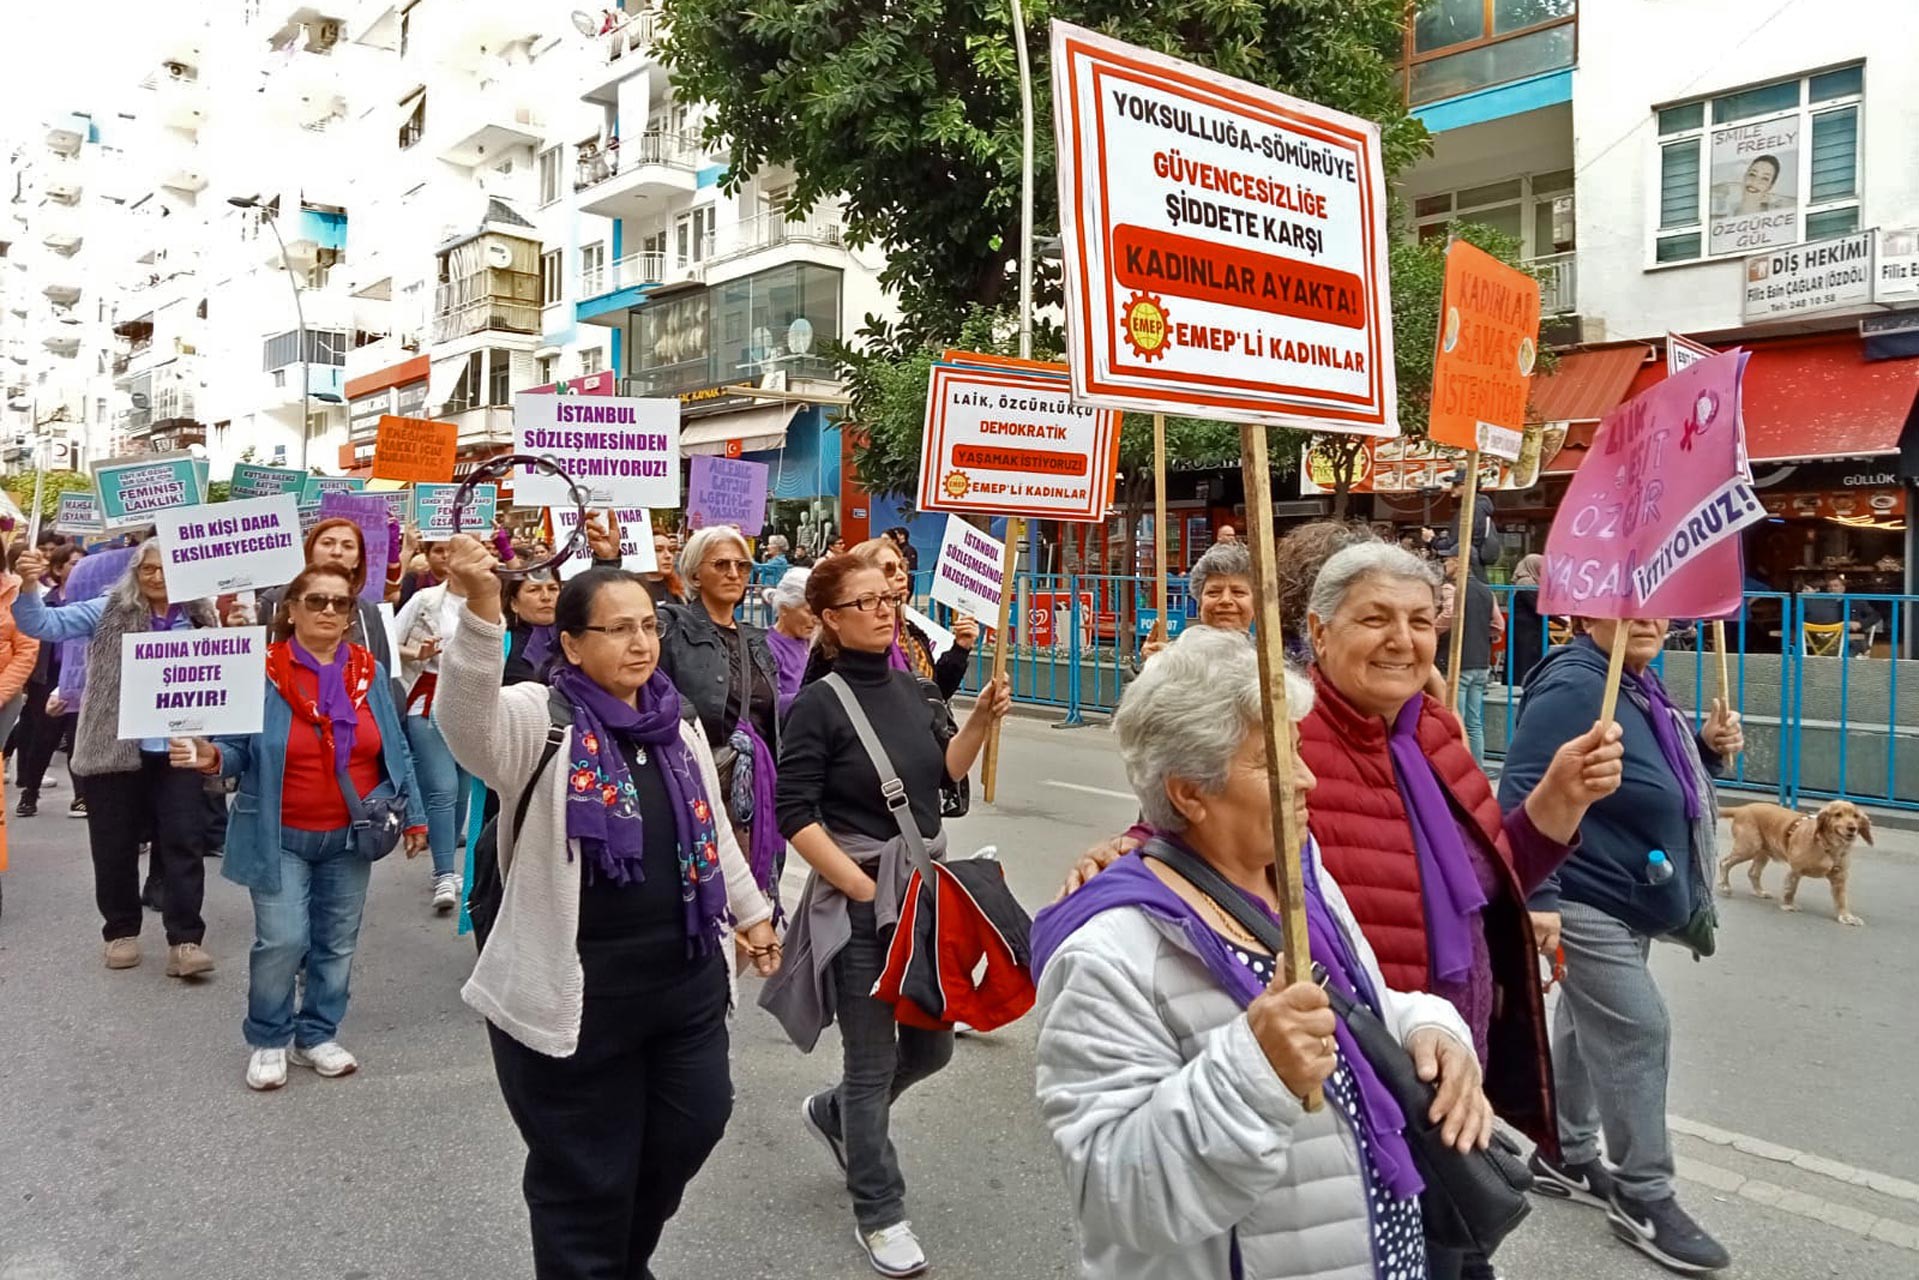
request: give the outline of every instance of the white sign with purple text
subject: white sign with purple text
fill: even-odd
[[[949,516],[939,555],[936,561],[930,597],[989,625],[997,625],[1002,589],[1004,543],[977,529],[959,517]]]
[[[620,526],[621,548],[621,568],[632,573],[652,573],[658,571],[649,510],[629,507],[614,513]],[[578,510],[571,506],[549,508],[549,513],[556,547],[565,543],[579,523]],[[582,543],[581,549],[560,563],[558,572],[563,582],[593,566],[593,553]],[[604,519],[604,511],[597,513]]]
[[[252,734],[262,731],[264,715],[266,628],[249,627],[128,634],[123,637],[118,735],[123,739]]]
[[[514,400],[515,452],[550,459],[586,491],[593,506],[617,505],[677,509],[681,504],[679,434],[681,405],[677,399],[520,393]],[[560,478],[522,467],[513,474],[514,497],[517,505],[559,506],[573,501],[567,485]]]
[[[174,600],[193,600],[234,592],[284,585],[300,573],[305,563],[297,496],[290,492],[264,497],[155,512],[154,519],[169,596]]]

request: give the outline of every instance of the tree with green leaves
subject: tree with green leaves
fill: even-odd
[[[92,492],[94,487],[92,477],[84,473],[66,470],[45,471],[42,488],[41,511],[43,518],[54,516],[57,512],[61,494],[67,492]],[[30,517],[37,472],[28,470],[8,475],[0,480],[0,486],[16,503],[22,511]]]
[[[727,187],[734,190],[767,168],[790,168],[795,178],[789,206],[796,214],[827,198],[840,197],[849,241],[882,247],[889,257],[882,281],[898,296],[909,335],[938,344],[955,334],[974,305],[992,308],[1012,299],[1020,230],[1021,98],[1005,0],[902,0],[879,7],[866,0],[816,0],[791,4],[741,5],[735,0],[665,0],[669,30],[661,48],[680,98],[709,104],[708,139],[728,149]],[[1397,68],[1403,32],[1404,0],[1155,0],[1034,0],[1024,7],[1033,64],[1036,125],[1036,235],[1058,231],[1046,24],[1059,18],[1381,123],[1388,173],[1418,157],[1426,130],[1406,114]],[[1058,301],[1057,271],[1038,271],[1040,302]]]

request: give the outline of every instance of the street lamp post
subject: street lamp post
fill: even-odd
[[[301,383],[300,470],[308,471],[308,446],[311,393],[309,359],[309,338],[304,318],[301,282],[288,255],[284,239],[278,228],[274,210],[254,197],[230,197],[227,202],[236,208],[257,210],[273,234],[280,251],[282,265],[286,270],[293,296],[296,319],[296,334],[299,350]]]

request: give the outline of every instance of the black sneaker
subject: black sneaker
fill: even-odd
[[[1607,1217],[1612,1230],[1620,1238],[1675,1272],[1694,1274],[1719,1270],[1730,1265],[1730,1254],[1678,1206],[1675,1196],[1652,1202],[1636,1200],[1615,1190]]]
[[[69,818],[84,819],[88,816],[87,804],[83,798],[75,796],[69,806],[68,814]]]
[[[840,1133],[834,1090],[828,1090],[808,1097],[802,1104],[802,1123],[827,1149],[843,1173],[847,1165],[843,1138]]]
[[[1600,1160],[1578,1163],[1557,1163],[1547,1160],[1536,1149],[1529,1159],[1528,1167],[1534,1178],[1533,1192],[1547,1197],[1561,1199],[1603,1210],[1610,1209],[1615,1187],[1612,1175]]]
[[[37,816],[38,811],[37,804],[38,797],[37,792],[29,790],[22,793],[16,811],[16,816],[25,818]]]

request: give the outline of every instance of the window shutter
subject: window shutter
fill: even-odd
[[[1661,228],[1691,225],[1699,221],[1701,140],[1693,139],[1664,146],[1661,151],[1660,206],[1660,224]]]
[[[1815,204],[1851,197],[1856,194],[1857,148],[1857,108],[1848,108],[1816,115],[1812,123],[1810,200]]]

